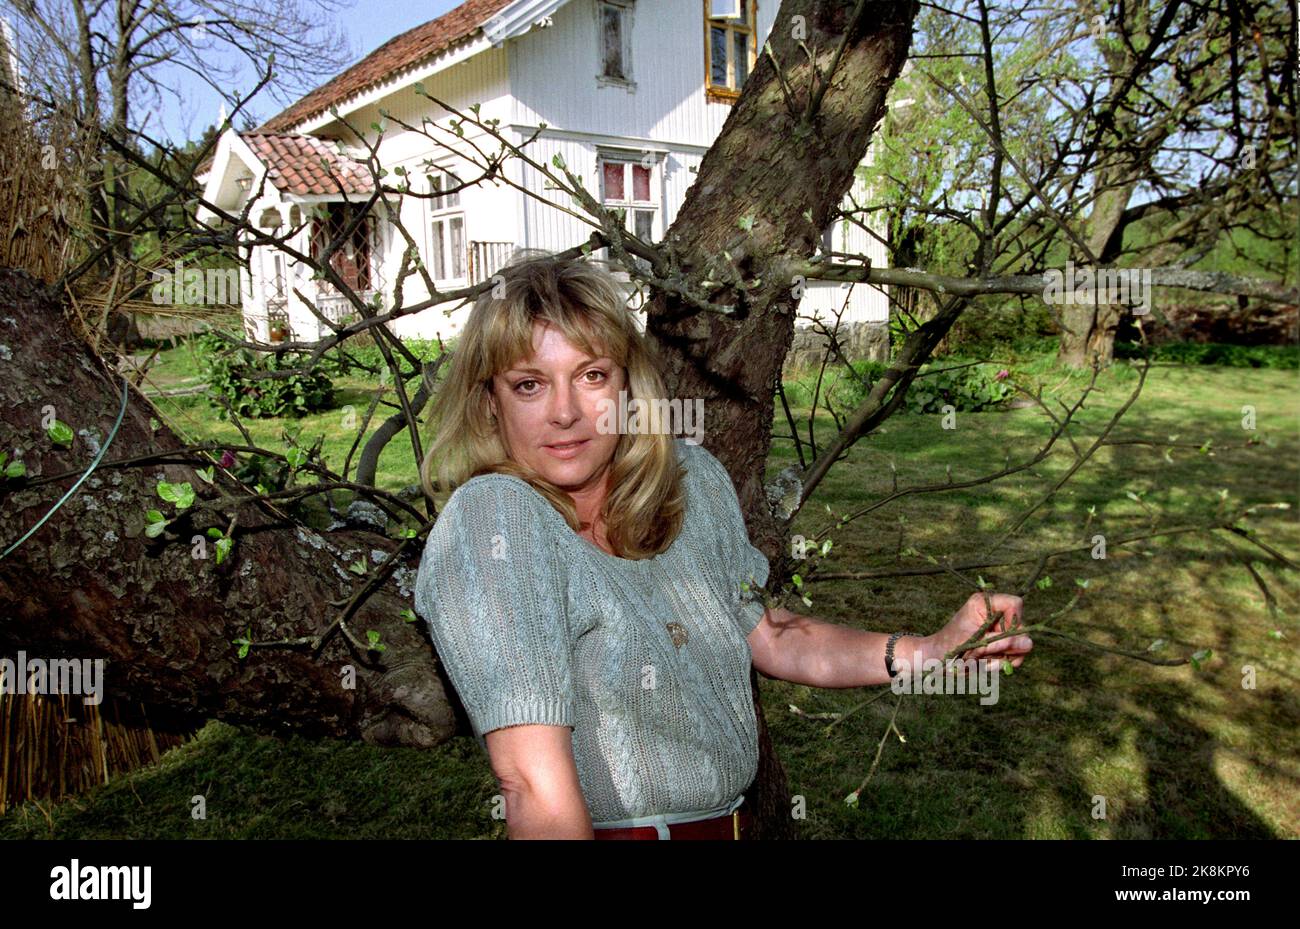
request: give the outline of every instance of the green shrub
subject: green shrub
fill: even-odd
[[[354,373],[368,377],[375,377],[374,371],[383,371],[386,365],[379,348],[368,334],[361,334],[350,339],[341,347],[349,357],[345,357],[339,346],[324,353],[321,364],[330,376],[339,377]],[[437,340],[402,339],[403,344],[415,355],[426,362],[436,359],[441,353]],[[401,354],[394,353],[403,376],[411,376],[414,372]],[[454,342],[444,340],[447,350],[451,352]]]
[[[945,405],[952,405],[957,411],[974,412],[994,408],[1010,399],[1015,392],[1006,375],[999,379],[1000,365],[949,356],[922,366],[910,387],[902,411],[912,413],[939,413]],[[882,362],[853,362],[853,367],[865,384],[841,369],[841,375],[830,395],[831,403],[837,408],[854,409],[889,367]]]
[[[309,376],[298,372],[283,379],[255,378],[256,374],[299,367],[303,360],[300,356],[280,356],[243,349],[233,349],[215,332],[206,332],[195,339],[195,347],[207,374],[210,394],[224,398],[236,414],[242,418],[259,418],[307,415],[330,407],[333,400],[333,385],[328,374],[319,366]],[[218,413],[219,418],[226,419],[226,411],[222,407]]]
[[[1001,356],[1010,349],[1019,352],[1052,341],[1057,328],[1052,318],[1049,306],[1035,300],[1010,298],[993,301],[991,297],[989,301],[976,301],[962,313],[952,328],[947,339],[948,351],[968,358]]]
[[[1171,342],[1153,346],[1150,352],[1152,361],[1191,365],[1215,365],[1233,367],[1295,369],[1300,368],[1300,346],[1285,346],[1263,345],[1247,346],[1222,343]],[[1139,344],[1116,342],[1114,355],[1118,358],[1142,358],[1142,348]]]

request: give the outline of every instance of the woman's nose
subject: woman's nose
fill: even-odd
[[[557,383],[549,396],[551,401],[549,413],[550,420],[558,425],[567,427],[580,417],[581,413],[577,405],[575,393],[571,385],[564,383]]]

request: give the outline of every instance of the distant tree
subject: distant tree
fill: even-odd
[[[1234,230],[1274,239],[1294,229],[1297,192],[1296,54],[1292,16],[1283,5],[1230,0],[1100,3],[1086,0],[1064,7],[964,1],[946,8],[925,6],[918,18],[914,63],[895,86],[872,182],[891,218],[892,243],[908,246],[893,264],[982,277],[1076,264],[1081,266],[1185,269],[1194,266]],[[1075,367],[1112,360],[1114,336],[1125,308],[1105,302],[1059,306],[1062,360]],[[922,233],[925,249],[910,255]]]
[[[145,202],[132,189],[139,175],[109,144],[93,138],[100,133],[140,153],[156,149],[153,137],[162,135],[155,117],[166,101],[182,105],[188,103],[178,82],[178,68],[211,88],[235,109],[241,105],[238,78],[246,67],[259,75],[270,72],[269,91],[284,99],[318,83],[321,72],[338,68],[349,53],[344,38],[332,25],[335,12],[351,5],[350,0],[148,0],[4,0],[16,13],[16,58],[25,77],[25,93],[67,108],[92,141],[85,164],[90,214],[87,225],[92,250],[101,245],[99,269],[103,277],[115,276],[118,287],[137,287],[141,274],[133,274],[132,239]],[[124,326],[110,327],[117,340],[131,340]]]

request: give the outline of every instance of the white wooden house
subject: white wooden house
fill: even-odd
[[[498,120],[498,131],[524,150],[538,164],[551,166],[556,154],[605,205],[625,208],[627,229],[657,242],[672,222],[771,30],[779,0],[540,0],[469,0],[439,18],[398,36],[251,133],[226,132],[203,176],[205,199],[232,213],[257,196],[249,215],[262,229],[295,229],[320,203],[327,216],[305,225],[292,244],[303,253],[318,254],[330,230],[342,229],[372,186],[370,174],[358,160],[365,151],[341,120],[345,119],[374,144],[385,111],[389,116],[377,153],[392,182],[408,171],[414,189],[432,194],[484,174],[464,157],[476,144],[486,153],[500,150],[490,137],[466,125],[463,139],[448,127],[455,117],[416,92],[418,87],[464,112],[477,103],[481,121]],[[440,292],[485,280],[510,259],[516,247],[562,250],[586,240],[590,225],[497,179],[434,198],[403,197],[400,214]],[[314,339],[329,332],[292,292],[296,286],[336,321],[351,312],[345,300],[276,248],[250,247],[248,273],[241,284],[248,337],[266,341],[276,319],[294,339]],[[366,297],[380,293],[388,309],[405,241],[385,218],[373,214],[333,261],[342,276]],[[886,321],[888,298],[876,288],[811,282],[798,311],[829,319],[842,308],[845,322]],[[448,303],[395,321],[392,330],[400,336],[448,338],[458,332],[469,312],[468,304],[447,316]],[[856,226],[842,222],[823,233],[823,248],[869,255],[874,266],[886,265],[882,243]],[[552,188],[538,170],[513,157],[501,169],[511,182],[565,209],[582,210]],[[404,304],[428,298],[417,275],[404,281]],[[456,151],[393,124],[398,119],[412,126],[436,124],[430,133]],[[863,205],[867,194],[858,180],[852,195]]]

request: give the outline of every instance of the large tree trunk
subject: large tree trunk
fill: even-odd
[[[726,288],[708,295],[714,304],[736,304],[735,319],[698,310],[673,295],[657,292],[647,309],[647,327],[666,362],[669,394],[683,399],[705,399],[705,444],[732,473],[753,543],[767,554],[777,581],[790,576],[788,529],[773,517],[764,491],[764,467],[770,447],[774,394],[792,338],[797,299],[791,294],[794,283],[780,269],[782,259],[811,257],[829,216],[849,189],[876,125],[885,113],[884,98],[906,59],[917,9],[915,2],[870,3],[857,29],[850,29],[855,2],[787,2],[781,8],[769,39],[793,92],[795,114],[789,112],[770,56],[762,53],[718,139],[703,158],[696,179],[662,246],[691,282],[727,280],[726,250],[742,274],[748,293]],[[760,774],[749,796],[756,806],[756,839],[794,836],[790,794],[783,769],[772,748],[755,690],[760,736]],[[808,104],[812,67],[798,45],[817,50],[816,65],[824,75],[846,33],[849,39],[808,133],[800,133],[797,117]],[[808,37],[798,43],[791,32],[802,15]],[[737,225],[742,216],[754,219],[749,230]]]
[[[1096,267],[1110,267],[1124,251],[1125,212],[1139,179],[1149,174],[1149,157],[1158,148],[1149,137],[1142,147],[1134,143],[1140,129],[1134,117],[1121,108],[1112,118],[1112,127],[1102,138],[1099,167],[1094,172],[1092,189],[1099,191],[1088,217],[1085,240]],[[1067,303],[1061,309],[1062,330],[1057,360],[1070,367],[1089,367],[1095,362],[1108,367],[1113,360],[1115,336],[1126,308],[1116,304],[1098,303],[1094,305]],[[1112,75],[1112,94],[1126,84],[1125,77],[1138,68],[1138,57],[1121,43],[1103,43],[1101,53]],[[1139,23],[1145,23],[1145,8],[1128,9],[1128,20],[1123,27],[1127,35],[1139,32]],[[1088,22],[1093,22],[1092,3],[1082,0],[1081,5]],[[1087,256],[1075,255],[1074,262],[1092,265]],[[1111,102],[1107,100],[1100,105],[1104,108]]]
[[[366,532],[335,532],[326,539],[277,515],[270,507],[222,502],[250,492],[217,469],[213,486],[197,475],[194,462],[110,468],[101,465],[53,516],[0,562],[0,654],[47,658],[103,658],[105,691],[202,719],[212,717],[271,730],[364,740],[376,744],[434,746],[454,733],[454,721],[427,637],[398,615],[409,606],[419,553],[398,569],[398,590],[387,584],[352,618],[350,629],[379,631],[387,650],[378,655],[357,652],[336,632],[316,658],[302,648],[255,648],[241,661],[232,642],[250,631],[255,642],[311,635],[324,630],[339,610],[326,602],[347,597],[360,579],[346,567],[359,559],[374,567],[373,551],[393,552],[393,542]],[[15,481],[0,482],[0,552],[42,519],[88,466],[114,426],[121,402],[122,381],[74,335],[61,312],[25,274],[0,270],[0,340],[13,354],[0,381],[0,449],[23,460],[29,481],[76,472],[73,476],[12,490]],[[131,394],[121,426],[104,459],[110,462],[184,447],[165,425],[152,432],[149,403]],[[144,532],[146,510],[175,511],[155,491],[159,481],[191,483],[199,500],[169,531],[173,538],[148,539]],[[193,540],[213,525],[225,529],[237,515],[235,551],[218,567],[211,538],[201,551]],[[49,441],[42,420],[49,413],[79,433],[68,450]],[[345,687],[347,666],[355,669],[355,688]],[[220,507],[194,514],[205,501]]]
[[[1062,328],[1058,358],[1062,363],[1074,367],[1090,367],[1094,359],[1102,366],[1108,366],[1113,360],[1115,335],[1126,308],[1117,304],[1099,302],[1095,305],[1068,303],[1061,308]],[[1105,190],[1098,197],[1089,216],[1086,243],[1090,251],[1097,259],[1097,267],[1110,266],[1122,252],[1123,233],[1122,218],[1136,184],[1130,178],[1132,169],[1099,171],[1096,175],[1097,184]],[[1086,257],[1078,256],[1076,262],[1088,263]]]

